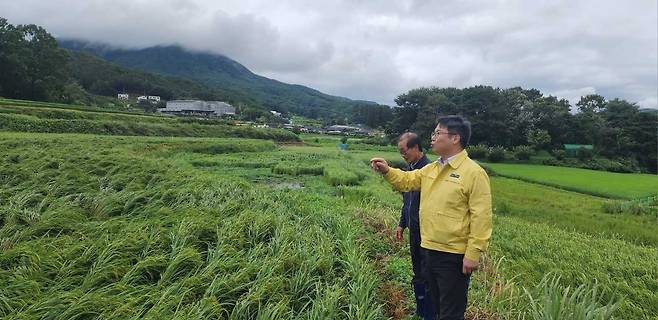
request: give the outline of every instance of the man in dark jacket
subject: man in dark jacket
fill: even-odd
[[[403,238],[403,232],[405,228],[409,228],[410,252],[414,276],[412,282],[417,305],[417,309],[416,314],[423,319],[432,319],[433,311],[431,300],[425,288],[423,272],[421,266],[421,257],[419,217],[420,191],[403,192],[403,206],[401,212],[399,225],[396,230],[396,238],[401,241]],[[419,169],[430,163],[430,162],[423,152],[419,137],[414,133],[408,132],[400,136],[398,144],[398,149],[407,164],[407,171]]]

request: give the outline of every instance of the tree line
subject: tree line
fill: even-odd
[[[569,101],[545,94],[536,89],[511,88],[503,89],[486,86],[476,86],[467,88],[418,88],[400,95],[395,100],[397,108],[369,103],[339,104],[329,113],[311,107],[302,115],[322,119],[324,124],[339,124],[360,123],[375,128],[384,128],[392,138],[408,130],[416,131],[427,142],[439,115],[461,114],[471,121],[473,128],[472,145],[498,146],[510,149],[519,146],[531,146],[538,150],[559,150],[564,143],[594,145],[596,153],[604,157],[631,161],[646,171],[656,173],[658,113],[643,111],[635,104],[621,99],[608,100],[597,94],[583,96],[572,111]],[[113,96],[118,92],[148,93],[161,96],[165,99],[195,98],[207,100],[222,100],[237,105],[244,119],[251,120],[272,117],[267,106],[259,105],[253,101],[242,99],[242,94],[210,87],[192,80],[124,68],[83,52],[73,52],[60,48],[55,38],[41,27],[32,24],[15,26],[0,17],[0,97],[82,104],[91,104],[96,96]]]
[[[456,114],[463,115],[471,122],[473,131],[470,145],[498,146],[510,149],[519,146],[531,146],[537,149],[550,151],[562,148],[563,144],[592,144],[597,154],[610,159],[622,159],[635,163],[644,171],[656,173],[658,141],[658,112],[640,109],[636,104],[620,99],[608,100],[597,94],[583,96],[575,105],[573,111],[569,101],[549,95],[545,95],[536,89],[511,88],[507,89],[494,88],[489,86],[475,86],[467,88],[441,88],[435,87],[414,89],[398,96],[395,101],[399,107],[393,109],[393,117],[387,127],[387,132],[392,138],[408,130],[418,132],[424,141],[429,141],[431,133],[436,124],[436,118],[441,115]]]

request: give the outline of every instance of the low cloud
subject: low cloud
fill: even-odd
[[[636,102],[643,107],[658,108],[658,21],[656,0],[644,0],[622,3],[615,1],[391,1],[366,2],[344,1],[309,2],[300,0],[264,1],[228,1],[174,0],[130,1],[126,0],[54,1],[1,1],[0,14],[12,23],[33,23],[41,25],[57,36],[104,42],[120,47],[139,48],[162,44],[180,44],[188,48],[224,54],[238,61],[257,73],[283,81],[306,85],[330,94],[391,104],[396,95],[419,86],[449,86],[462,87],[481,84],[503,87],[531,87],[568,99],[574,105],[582,94],[597,93],[609,98],[617,97]]]

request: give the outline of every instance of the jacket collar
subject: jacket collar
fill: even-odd
[[[423,167],[429,163],[430,162],[428,158],[427,158],[425,154],[423,154],[423,156],[413,164],[408,164],[408,168],[411,169],[418,169]]]
[[[468,156],[468,152],[464,149],[459,153],[455,155],[448,161],[448,165],[450,165],[453,169],[457,169],[463,162]]]

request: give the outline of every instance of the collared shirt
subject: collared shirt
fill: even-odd
[[[411,170],[413,170],[421,168],[428,163],[430,162],[424,153],[423,156],[416,161],[408,165],[408,169]]]
[[[454,155],[450,157],[449,157],[445,160],[444,161],[442,157],[440,157],[438,158],[437,161],[439,164],[444,165],[456,157],[458,154],[455,155]]]
[[[437,162],[431,163],[418,170],[405,172],[398,169],[392,168],[385,174],[384,178],[398,190],[403,192],[421,190],[419,214],[421,239],[421,247],[432,250],[463,254],[469,259],[478,260],[482,252],[486,251],[492,231],[492,216],[491,193],[488,175],[478,164],[469,158],[467,152],[464,150],[453,158],[449,160],[447,165],[441,165]]]

